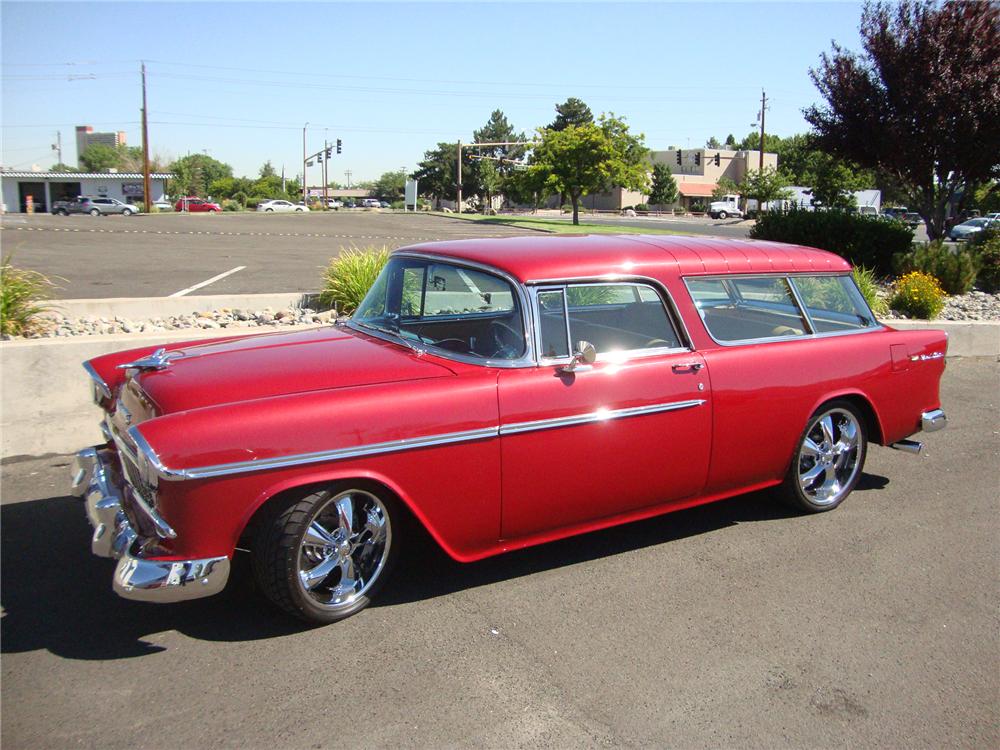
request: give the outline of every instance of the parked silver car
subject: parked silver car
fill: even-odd
[[[129,216],[139,211],[138,207],[124,203],[116,199],[104,197],[81,196],[71,201],[54,201],[50,213],[58,215],[68,215],[73,213],[88,214],[94,216],[114,214]]]
[[[1000,228],[1000,221],[995,220],[984,217],[979,217],[968,220],[953,227],[948,234],[949,238],[956,241],[969,239],[976,234],[988,228]]]

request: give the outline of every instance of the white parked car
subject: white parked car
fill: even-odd
[[[381,208],[380,200],[373,198],[366,198],[361,201],[361,206],[365,208]]]
[[[335,198],[331,198],[326,201],[327,208],[336,210],[343,207],[343,202]]]
[[[310,210],[305,205],[299,204],[294,204],[286,200],[275,199],[260,202],[257,207],[258,212],[307,212]]]

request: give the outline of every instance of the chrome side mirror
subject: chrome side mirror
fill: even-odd
[[[587,370],[597,358],[597,351],[592,343],[582,340],[576,343],[576,350],[573,355],[571,362],[560,369],[561,372],[568,373],[573,373],[579,370]]]

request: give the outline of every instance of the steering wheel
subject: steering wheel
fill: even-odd
[[[462,353],[469,353],[469,345],[466,340],[457,338],[446,338],[432,343],[433,345],[447,350]]]
[[[489,358],[508,359],[513,359],[517,357],[523,352],[524,346],[523,336],[510,326],[498,320],[492,320],[489,325],[488,331],[494,347],[493,353],[489,354]]]

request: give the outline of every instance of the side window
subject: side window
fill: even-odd
[[[791,293],[787,280],[783,277],[731,277],[726,279],[707,279],[687,280],[688,288],[711,335],[718,341],[724,342],[784,338],[804,335],[808,329]]]
[[[566,319],[565,298],[563,290],[554,290],[542,291],[538,292],[538,300],[540,331],[540,352],[542,357],[551,358],[565,357],[570,355]]]
[[[569,342],[584,340],[593,343],[599,354],[665,348],[677,348],[682,346],[660,297],[653,288],[642,284],[619,283],[615,284],[592,284],[568,286],[565,291],[565,303],[568,316]],[[539,296],[540,316],[543,328],[542,332],[543,352],[547,352],[545,326],[550,325],[554,337],[556,328],[550,323],[546,324],[546,302],[551,302],[551,316],[559,312],[556,295],[562,298],[562,292],[541,292]]]
[[[872,327],[876,323],[868,307],[852,279],[846,276],[809,277],[793,277],[792,281],[807,310],[815,331],[819,333],[849,330]]]

